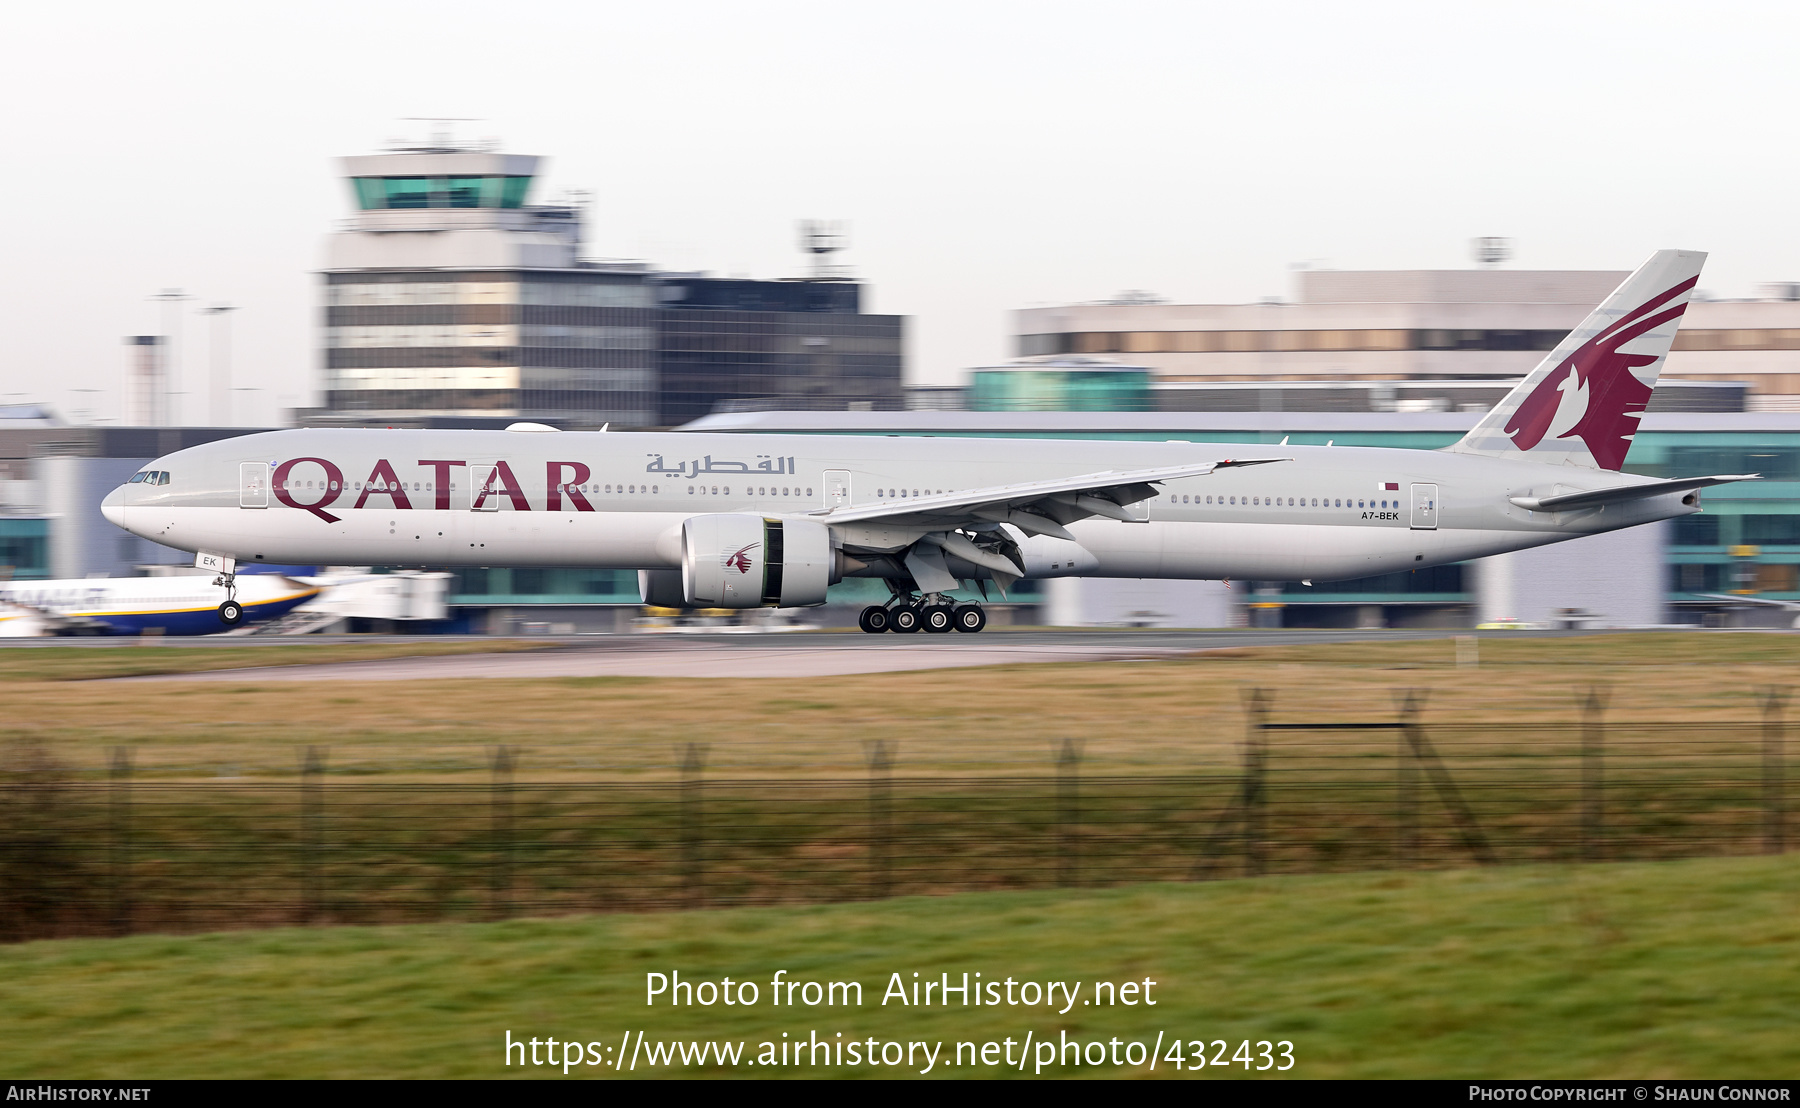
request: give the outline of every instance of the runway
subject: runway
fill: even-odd
[[[568,639],[542,650],[502,654],[475,654],[257,668],[249,657],[247,668],[188,674],[118,678],[112,680],[226,683],[450,680],[585,677],[677,677],[738,678],[814,677],[1035,663],[1151,660],[1225,648],[1449,637],[1452,631],[1191,631],[1086,632],[1021,630],[970,636],[824,634],[603,636]]]

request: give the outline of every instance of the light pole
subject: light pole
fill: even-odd
[[[209,421],[214,426],[225,426],[231,422],[230,403],[230,331],[228,313],[238,310],[234,305],[216,304],[205,309],[205,313],[212,317],[213,324],[210,339],[210,360]]]

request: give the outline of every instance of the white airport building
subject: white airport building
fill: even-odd
[[[1182,393],[1205,394],[1211,386],[1277,381],[1317,383],[1435,381],[1520,378],[1629,275],[1624,271],[1537,271],[1496,268],[1463,270],[1344,271],[1313,269],[1297,271],[1292,299],[1250,304],[1170,304],[1137,294],[1112,302],[1023,309],[1014,313],[1015,349],[1025,362],[1091,355],[1128,361],[1151,370],[1161,410],[1204,410],[1211,405],[1182,400]],[[1750,411],[1800,411],[1800,284],[1767,285],[1764,299],[1696,301],[1690,306],[1663,372],[1663,381],[1743,383]]]

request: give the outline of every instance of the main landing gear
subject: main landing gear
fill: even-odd
[[[887,605],[872,605],[864,609],[859,618],[859,627],[866,633],[877,634],[889,631],[908,635],[922,630],[928,633],[945,634],[954,631],[973,634],[985,629],[987,618],[984,610],[977,604],[957,604],[941,594],[930,594],[925,597],[898,596]]]

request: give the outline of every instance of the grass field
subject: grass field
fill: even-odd
[[[141,776],[283,778],[297,773],[299,749],[328,745],[333,772],[411,780],[475,778],[485,773],[490,746],[519,747],[519,780],[672,778],[682,743],[705,743],[709,773],[743,776],[854,775],[863,771],[869,739],[895,742],[898,774],[1045,772],[1059,738],[1081,739],[1087,773],[1203,772],[1233,763],[1243,731],[1242,690],[1271,689],[1276,718],[1294,720],[1392,719],[1396,693],[1414,688],[1428,691],[1426,722],[1506,721],[1523,725],[1576,719],[1576,698],[1594,685],[1609,688],[1609,720],[1750,721],[1758,718],[1762,688],[1791,682],[1800,667],[1800,635],[1669,633],[1546,639],[1481,639],[1479,667],[1457,666],[1450,639],[1299,647],[1251,647],[1155,661],[1034,665],[822,678],[734,679],[712,670],[679,677],[316,683],[113,684],[69,678],[220,667],[239,652],[143,647],[0,650],[0,685],[6,689],[7,727],[42,737],[72,766],[98,771],[111,745],[134,745]],[[422,651],[488,649],[488,644],[257,647],[238,656],[259,665]]]
[[[0,649],[0,682],[65,682],[121,677],[167,675],[241,668],[385,660],[403,657],[512,652],[545,648],[549,644],[527,640],[439,641],[423,637],[414,642],[328,643],[295,642],[244,644],[241,649],[215,642],[187,645],[164,643],[144,646],[142,640],[124,639],[102,646],[40,646],[35,643]]]
[[[1369,874],[1129,887],[1101,892],[980,894],[804,908],[582,917],[489,924],[261,931],[0,946],[0,1073],[9,1078],[562,1076],[555,1068],[503,1067],[502,1035],[611,1043],[640,1028],[649,1041],[716,1039],[781,1042],[781,1036],[888,1040],[955,1043],[1052,1036],[1094,1040],[1292,1040],[1296,1077],[1793,1077],[1795,996],[1800,996],[1800,858],[1782,857],[1583,867],[1526,867],[1424,874]],[[890,973],[1046,981],[1155,980],[1155,1008],[903,1007],[879,1003]],[[645,973],[679,970],[686,978],[761,982],[758,1006],[645,1007]],[[773,1008],[767,983],[779,969],[795,979],[862,982],[862,1007]],[[781,1069],[781,1075],[901,1076],[925,1067],[910,1068]],[[940,1062],[934,1076],[1007,1076],[1017,1071]],[[1045,1071],[1084,1076],[1147,1073],[1147,1069],[1106,1065]],[[639,1065],[634,1077],[734,1072]],[[581,1068],[587,1076],[624,1076],[607,1067]],[[1205,1076],[1244,1075],[1239,1064]]]

